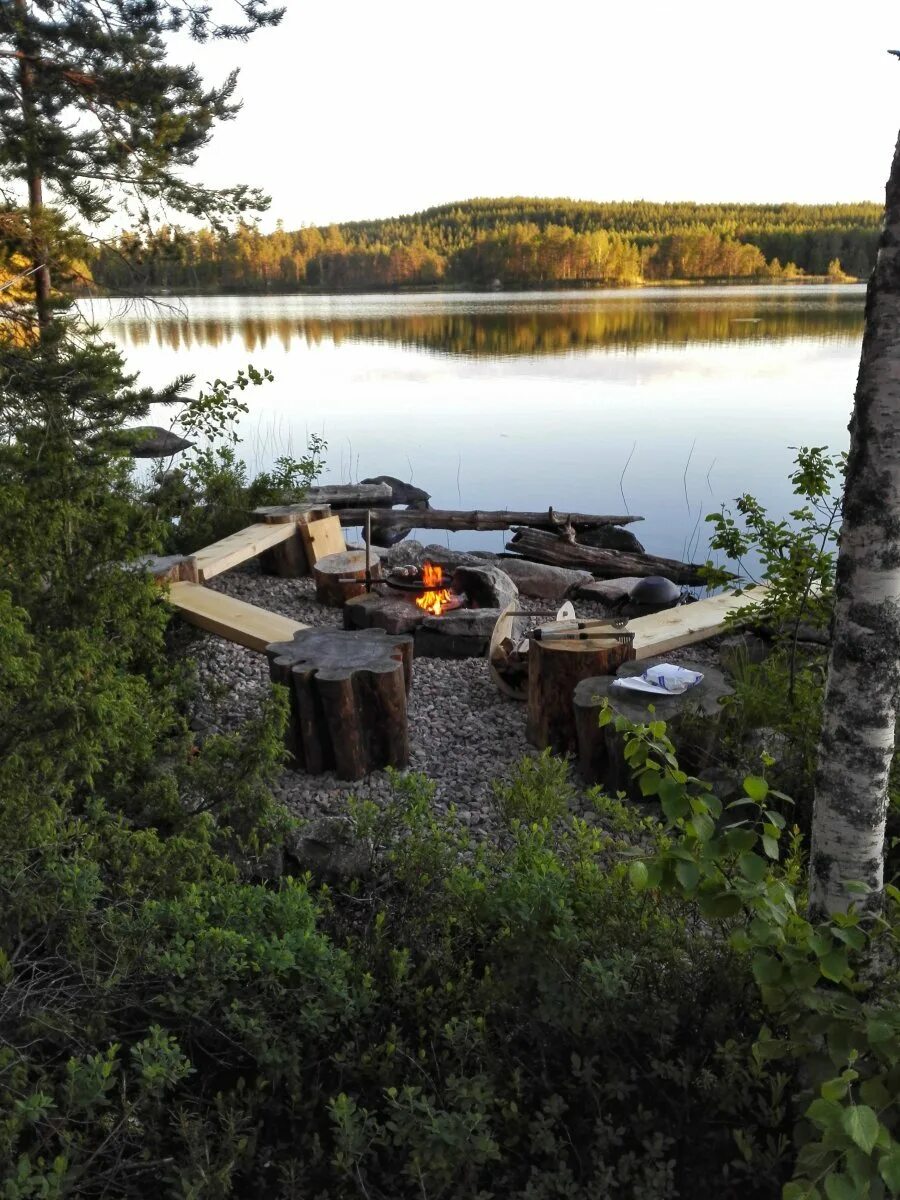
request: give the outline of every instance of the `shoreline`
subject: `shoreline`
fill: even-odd
[[[497,287],[472,283],[349,288],[338,289],[301,285],[293,287],[237,287],[227,288],[181,287],[177,288],[149,287],[138,293],[112,289],[85,290],[75,293],[76,300],[99,300],[228,296],[233,297],[288,296],[332,296],[454,294],[480,294],[501,296],[551,292],[626,292],[665,288],[694,289],[720,288],[749,289],[772,286],[785,288],[828,285],[840,287],[863,284],[864,280],[849,276],[842,279],[808,275],[799,277],[783,278],[760,276],[693,279],[642,280],[631,283],[604,282],[590,283],[570,280],[544,281],[535,284]]]

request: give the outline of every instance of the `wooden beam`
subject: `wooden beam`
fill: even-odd
[[[169,586],[168,601],[187,622],[262,654],[271,643],[290,641],[296,631],[309,628],[304,624],[193,583],[176,581]]]
[[[727,592],[699,601],[628,621],[627,629],[635,634],[634,646],[638,660],[662,655],[671,650],[702,641],[723,632],[726,618],[730,612],[755,606],[768,590],[764,585],[747,587],[742,593]]]
[[[259,523],[248,527],[194,553],[200,582],[204,583],[215,576],[260,554],[264,551],[294,536],[296,532],[295,524],[289,523],[269,524]]]
[[[298,527],[305,548],[307,561],[312,570],[322,558],[334,554],[343,554],[346,550],[346,544],[340,522],[336,514],[320,520],[309,522]]]
[[[485,510],[399,509],[374,509],[373,520],[378,526],[391,529],[418,528],[456,530],[503,530],[522,525],[540,529],[558,529],[568,523],[575,529],[629,524],[644,519],[633,515],[595,515],[551,509],[540,511]],[[344,526],[364,525],[367,509],[345,508],[337,511],[336,515]]]

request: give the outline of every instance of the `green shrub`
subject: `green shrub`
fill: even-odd
[[[514,822],[529,824],[553,821],[567,815],[574,790],[570,782],[567,761],[553,756],[548,749],[538,756],[525,758],[514,766],[508,779],[493,782],[493,796],[496,807],[505,824],[510,825]]]
[[[500,1196],[521,1200],[579,1196],[666,1200],[706,1188],[719,1197],[770,1197],[785,1173],[785,1073],[773,1075],[748,1056],[755,989],[739,953],[698,925],[690,903],[634,891],[626,882],[626,839],[574,821],[562,830],[516,824],[507,845],[473,844],[456,824],[434,817],[429,784],[410,776],[384,811],[362,804],[353,813],[357,831],[377,848],[376,872],[338,893],[286,878],[276,889],[242,883],[189,828],[164,840],[110,819],[95,820],[89,849],[75,827],[39,868],[66,883],[58,893],[46,889],[39,945],[20,932],[5,970],[4,1069],[0,1074],[0,1180],[7,1196],[49,1195],[286,1196],[394,1198]]]

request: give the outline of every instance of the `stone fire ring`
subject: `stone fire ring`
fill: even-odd
[[[449,584],[450,590],[467,595],[471,607],[454,609],[437,616],[425,613],[415,605],[415,593],[395,592],[389,595],[368,594],[349,600],[344,607],[344,627],[350,629],[381,628],[390,633],[408,633],[414,637],[414,655],[445,658],[484,657],[487,653],[494,628],[501,611],[518,599],[518,590],[510,578],[498,568],[462,566],[453,571]]]

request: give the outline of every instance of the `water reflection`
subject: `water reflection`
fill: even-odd
[[[266,298],[243,312],[225,299],[222,313],[213,313],[214,300],[190,300],[190,317],[172,308],[152,313],[133,313],[113,318],[107,327],[118,341],[129,347],[155,347],[175,351],[217,346],[239,340],[248,353],[264,348],[275,340],[287,351],[295,344],[382,343],[441,354],[488,358],[569,354],[597,350],[625,352],[658,347],[786,342],[798,339],[848,343],[861,338],[863,323],[861,288],[798,290],[779,289],[777,293],[699,292],[687,297],[624,296],[527,305],[497,302],[466,303],[450,296],[444,304],[423,303],[410,296],[404,308],[385,301],[369,305],[348,298],[334,313],[321,312],[322,302],[301,297]]]

